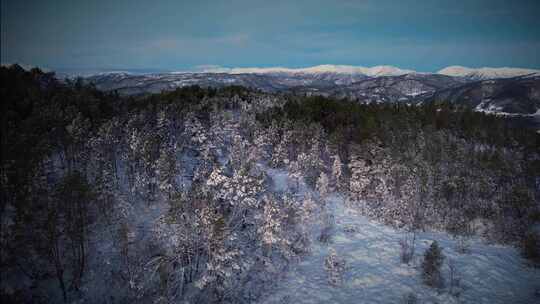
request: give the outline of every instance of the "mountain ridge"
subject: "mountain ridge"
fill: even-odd
[[[306,95],[317,95],[356,100],[365,103],[398,102],[405,103],[417,103],[426,101],[445,100],[466,105],[476,110],[495,112],[502,114],[535,115],[540,107],[540,77],[533,74],[525,74],[520,70],[520,76],[488,79],[478,79],[478,76],[452,76],[441,74],[417,73],[383,76],[368,76],[364,74],[354,73],[355,69],[343,68],[339,71],[349,71],[349,74],[328,72],[334,70],[334,66],[325,66],[321,68],[297,71],[281,70],[265,70],[265,73],[256,73],[254,69],[249,73],[241,73],[237,70],[226,72],[186,72],[145,74],[114,73],[97,75],[85,78],[86,81],[94,83],[98,89],[109,91],[115,90],[124,95],[131,95],[169,91],[183,86],[198,85],[204,87],[220,87],[234,85],[257,89],[267,92],[290,92]],[[498,72],[499,77],[510,75]]]
[[[79,76],[88,77],[111,74],[147,75],[164,74],[228,74],[232,75],[243,74],[274,75],[280,76],[289,75],[327,75],[331,74],[338,75],[348,75],[372,77],[398,76],[410,74],[433,75],[441,75],[466,78],[473,80],[482,80],[531,76],[540,76],[540,69],[508,67],[486,67],[472,68],[459,65],[452,65],[433,72],[426,72],[409,69],[405,69],[390,65],[378,65],[370,67],[350,65],[321,64],[314,66],[298,68],[292,68],[279,66],[271,67],[235,67],[209,66],[200,66],[192,69],[175,71],[171,70],[145,69],[112,69],[109,71],[101,69],[89,71],[78,71],[75,69],[66,70],[62,69],[56,70],[61,74],[70,77],[75,77]]]
[[[506,67],[494,68],[490,67],[474,68],[470,68],[462,66],[449,66],[438,71],[437,74],[458,77],[467,77],[473,79],[483,80],[492,79],[509,78],[527,76],[540,76],[540,70],[533,69],[517,68]]]
[[[398,76],[409,74],[436,74],[457,77],[465,77],[477,80],[481,80],[505,78],[510,78],[529,75],[536,76],[540,75],[540,69],[505,67],[487,67],[473,68],[457,65],[449,66],[434,72],[421,72],[409,69],[404,69],[390,65],[379,65],[370,67],[347,65],[324,64],[315,66],[303,68],[269,67],[264,68],[258,67],[234,68],[215,67],[205,68],[199,71],[192,71],[194,74],[199,72],[206,73],[247,74],[318,74],[327,73],[357,75],[359,74],[371,77]]]

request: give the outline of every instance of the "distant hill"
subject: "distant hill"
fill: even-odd
[[[390,66],[379,66],[370,68],[334,65],[322,65],[314,67],[299,69],[279,68],[228,68],[210,69],[197,72],[140,73],[120,72],[100,73],[85,77],[86,82],[94,83],[98,89],[109,91],[115,90],[124,95],[132,95],[173,90],[177,88],[192,85],[207,87],[221,87],[231,85],[238,85],[261,90],[267,92],[290,92],[298,94],[330,96],[351,99],[366,103],[400,102],[413,103],[445,100],[466,105],[480,111],[509,115],[537,115],[540,108],[540,71],[529,69],[503,68],[484,68],[474,69],[455,66],[443,69],[436,73],[421,73],[410,70],[405,70]]]

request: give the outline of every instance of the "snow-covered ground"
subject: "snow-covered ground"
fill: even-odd
[[[470,252],[463,254],[456,251],[456,241],[444,233],[418,233],[416,241],[416,256],[409,265],[400,262],[400,248],[399,241],[404,238],[405,232],[397,230],[370,220],[350,207],[340,195],[334,193],[326,199],[328,208],[335,217],[335,233],[330,244],[322,244],[314,239],[312,253],[291,270],[277,286],[276,290],[260,302],[265,303],[404,303],[404,297],[411,293],[415,295],[420,303],[535,303],[538,299],[534,292],[540,288],[540,270],[527,266],[526,262],[515,248],[487,244],[480,239],[471,239]],[[420,266],[423,254],[434,239],[442,246],[445,257],[443,272],[446,282],[446,288],[438,290],[428,287],[422,283]],[[346,268],[341,285],[336,287],[329,285],[324,267],[324,260],[332,247],[346,262]],[[274,182],[275,191],[286,190],[288,183],[286,171],[270,169],[266,171]],[[449,261],[452,261],[456,268],[461,287],[459,296],[449,294]],[[302,186],[300,192],[312,191]]]

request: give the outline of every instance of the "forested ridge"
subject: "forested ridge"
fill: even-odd
[[[0,68],[2,107],[2,150],[1,255],[2,297],[19,303],[86,300],[97,302],[171,302],[175,301],[249,303],[265,295],[280,274],[309,253],[313,222],[321,222],[323,226],[318,241],[330,239],[332,220],[322,201],[331,191],[345,194],[349,204],[371,218],[391,226],[413,232],[433,229],[447,232],[464,241],[475,234],[495,243],[518,246],[533,263],[539,259],[540,185],[540,133],[510,125],[504,118],[480,113],[443,101],[420,105],[390,104],[364,104],[330,98],[267,94],[238,87],[216,89],[193,86],[148,96],[128,97],[100,91],[78,80],[61,82],[38,69],[26,70],[16,66]],[[283,192],[273,190],[266,169],[285,169],[296,183]],[[301,182],[316,190],[316,195],[298,196]]]

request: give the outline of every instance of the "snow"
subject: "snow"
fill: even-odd
[[[415,256],[409,265],[400,262],[400,250],[399,241],[403,239],[406,233],[378,223],[363,216],[340,195],[335,192],[327,198],[326,205],[335,219],[335,233],[330,244],[323,244],[317,241],[313,242],[311,254],[290,270],[272,293],[261,299],[259,303],[400,303],[408,294],[413,293],[418,299],[418,303],[529,303],[535,297],[534,293],[540,286],[540,270],[528,266],[515,248],[487,244],[478,238],[471,240],[470,252],[463,254],[456,251],[456,241],[446,234],[438,232],[420,232],[417,236]],[[434,239],[443,247],[443,252],[446,257],[442,272],[446,281],[447,289],[437,290],[428,287],[422,283],[420,274],[421,257]],[[345,272],[341,286],[330,286],[324,267],[324,262],[330,251],[335,250],[338,256],[345,259]],[[457,267],[457,277],[461,279],[459,297],[448,293],[449,268],[447,263],[450,259]],[[273,181],[275,190],[285,192],[288,183],[286,170],[268,169],[267,173]],[[314,190],[304,188],[301,192],[305,194]],[[317,231],[319,222],[313,218]]]
[[[289,183],[288,177],[287,175],[287,171],[278,169],[267,168],[267,174],[271,177],[273,184],[271,189],[277,192],[284,192],[288,189]]]
[[[498,68],[482,67],[484,68],[471,68],[460,66],[450,66],[445,68],[438,71],[437,74],[449,76],[460,77],[468,77],[476,79],[486,79],[505,78],[509,78],[521,76],[540,75],[540,70],[531,69],[515,68],[504,67]]]
[[[385,65],[371,67],[367,67],[346,65],[335,65],[325,64],[316,66],[304,68],[269,67],[267,68],[254,67],[240,68],[225,68],[221,67],[217,68],[209,68],[202,71],[206,73],[218,73],[241,74],[318,74],[329,73],[355,75],[364,75],[373,77],[384,76],[396,76],[408,74],[417,72],[412,70],[402,69],[396,67]]]
[[[510,113],[502,111],[503,108],[499,106],[493,105],[489,105],[486,109],[486,104],[491,100],[489,99],[484,99],[481,103],[476,106],[474,110],[478,112],[481,112],[487,114],[499,116],[514,117],[532,117],[539,118],[540,116],[540,108],[537,108],[536,112],[531,114],[514,113]]]
[[[405,95],[414,97],[417,96],[421,95],[430,91],[422,90],[415,90],[415,91],[405,94]]]
[[[149,73],[118,70],[77,73],[86,77],[97,76],[117,75],[123,77],[142,75],[149,77],[159,78],[165,75],[186,75],[209,74],[267,74],[299,76],[305,76],[326,74],[353,75],[363,75],[371,77],[392,76],[398,76],[410,74],[431,74],[408,69],[403,69],[389,65],[382,65],[370,67],[347,65],[322,64],[316,66],[301,68],[290,68],[281,66],[271,67],[224,67],[211,65],[199,66],[191,70],[186,70],[167,72],[159,72]],[[504,67],[494,68],[490,67],[472,68],[456,65],[441,69],[433,74],[437,74],[456,77],[466,77],[479,80],[486,79],[509,78],[521,76],[523,77],[540,76],[540,70],[535,69]]]

